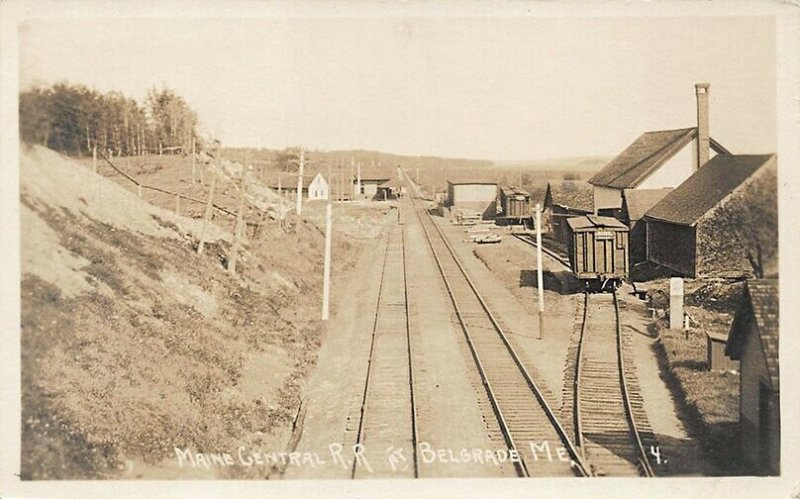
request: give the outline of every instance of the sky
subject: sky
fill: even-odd
[[[659,17],[549,18],[516,16],[476,18],[395,16],[319,18],[309,17],[278,19],[180,19],[28,20],[20,26],[20,87],[64,81],[89,85],[103,91],[117,90],[141,100],[151,87],[166,85],[181,94],[198,113],[204,130],[220,137],[224,145],[278,148],[298,145],[313,149],[369,149],[395,153],[513,161],[582,156],[614,156],[644,131],[695,126],[694,82],[710,82],[710,134],[734,153],[764,153],[776,151],[776,44],[774,20],[768,17]]]

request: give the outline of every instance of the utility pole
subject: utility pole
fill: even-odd
[[[328,185],[328,197],[329,205],[332,200],[333,198],[333,193],[334,181],[332,175],[332,164],[329,160],[328,162],[328,179],[327,177]]]
[[[332,225],[332,205],[329,198],[329,200],[326,206],[326,226],[325,239],[324,262],[323,294],[322,311],[322,315],[321,319],[326,322],[329,318],[330,293],[331,253]]]
[[[361,180],[361,163],[359,162],[357,166],[357,177],[356,194],[360,196],[361,194],[362,189]]]
[[[192,136],[191,145],[191,155],[192,177],[192,184],[193,186],[196,182],[196,171],[195,148],[195,138],[196,137]]]
[[[538,339],[543,339],[544,321],[544,306],[543,283],[542,256],[541,220],[541,206],[538,202],[536,205],[536,214],[535,218],[536,226],[537,261],[537,277],[538,299],[539,334]]]
[[[304,150],[301,149],[300,154],[300,160],[298,176],[297,185],[296,208],[296,214],[299,218],[302,212],[302,191],[305,160]]]

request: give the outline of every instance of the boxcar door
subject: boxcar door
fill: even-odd
[[[595,238],[595,271],[598,273],[610,273],[613,271],[614,257],[614,232],[599,230],[594,234]]]

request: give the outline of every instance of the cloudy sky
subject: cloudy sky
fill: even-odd
[[[773,152],[776,148],[776,43],[774,21],[769,17],[567,18],[517,16],[472,18],[396,16],[209,19],[28,20],[20,28],[20,87],[66,80],[142,98],[149,87],[167,85],[185,97],[198,112],[205,130],[219,135],[227,146],[283,147],[293,145],[325,149],[375,149],[388,152],[505,160],[616,154],[643,131],[694,126],[695,118],[694,82],[711,82],[711,135],[735,153]]]

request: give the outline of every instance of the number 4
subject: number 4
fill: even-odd
[[[661,461],[660,448],[657,446],[650,446],[650,452],[652,456],[656,458],[656,460],[657,464],[661,464],[663,462]]]

